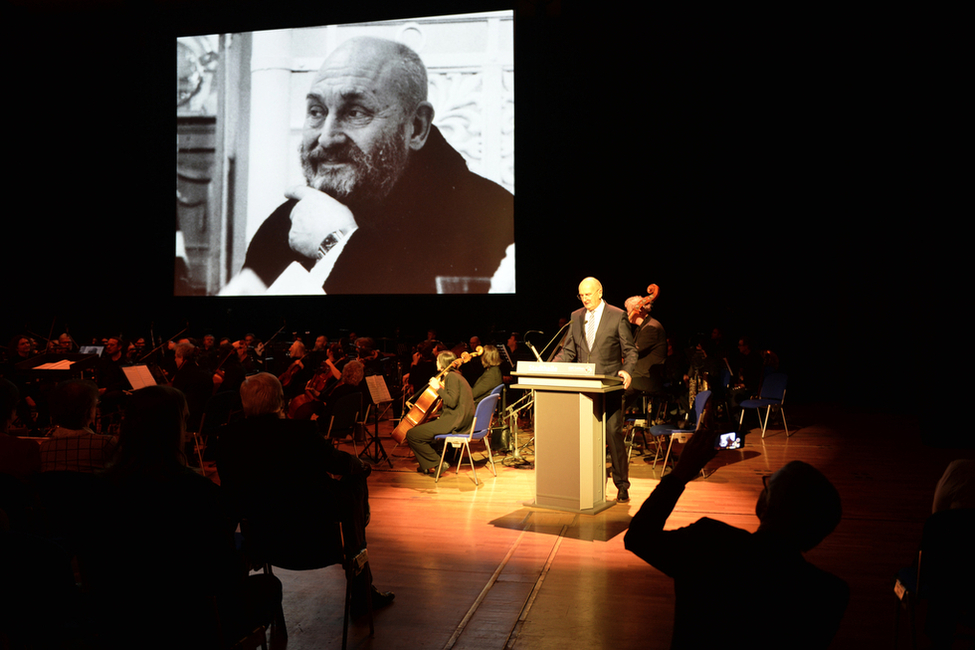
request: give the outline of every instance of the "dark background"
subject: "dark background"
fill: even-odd
[[[618,306],[654,282],[662,288],[653,313],[683,346],[693,334],[721,325],[731,343],[742,333],[780,355],[794,401],[840,400],[852,406],[912,411],[930,396],[916,384],[930,343],[919,329],[930,290],[918,274],[934,254],[927,237],[945,213],[917,207],[917,178],[942,158],[917,152],[956,116],[955,84],[942,85],[944,59],[932,67],[929,24],[908,14],[712,13],[689,11],[682,16],[623,4],[548,2],[493,3],[451,2],[372,3],[366,8],[307,2],[124,1],[20,2],[4,2],[7,141],[12,162],[4,234],[3,340],[26,329],[44,336],[68,330],[79,340],[119,332],[128,336],[171,336],[188,324],[190,336],[269,336],[279,329],[394,338],[413,344],[432,326],[447,343],[493,332],[543,330],[533,341],[539,346],[555,333],[558,320],[578,307],[577,284],[589,274],[602,280],[607,301]],[[332,296],[317,298],[173,298],[174,46],[175,36],[511,8],[516,9],[516,226],[519,293],[515,296]]]

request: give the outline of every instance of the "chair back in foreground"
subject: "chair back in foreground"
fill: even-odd
[[[260,503],[252,503],[240,525],[246,554],[251,564],[263,566],[265,573],[273,574],[272,566],[296,571],[317,569],[337,564],[344,568],[346,585],[342,649],[346,649],[351,612],[353,588],[358,576],[364,572],[369,572],[367,548],[353,548],[341,523],[332,520],[313,499],[294,494],[271,494]],[[368,598],[370,635],[374,635],[371,602]],[[277,629],[286,630],[282,611],[278,613]]]
[[[483,440],[493,473],[497,477],[497,473],[490,446],[490,435],[492,420],[500,395],[500,391],[493,391],[478,403],[472,424],[469,430],[463,433],[457,432],[435,436],[436,440],[443,441],[444,447],[436,474],[435,482],[439,480],[444,463],[447,446],[462,447],[458,463],[458,471],[462,463],[466,451],[472,470],[474,482],[477,486],[478,481],[470,449],[470,441]]]
[[[364,410],[364,397],[362,392],[354,392],[341,397],[336,401],[332,410],[326,438],[344,437],[348,435],[352,438],[354,455],[358,455],[356,443],[357,439],[364,440],[365,422],[368,416],[368,407]]]

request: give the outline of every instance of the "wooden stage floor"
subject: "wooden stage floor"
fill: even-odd
[[[673,611],[673,582],[623,548],[623,537],[629,520],[660,478],[639,455],[631,459],[631,503],[616,505],[596,515],[576,515],[528,507],[533,498],[533,469],[500,465],[496,479],[485,465],[478,463],[479,488],[473,484],[470,468],[449,471],[438,483],[417,473],[408,449],[381,435],[394,466],[378,465],[370,477],[372,521],[367,530],[374,581],[380,589],[396,592],[395,603],[375,614],[375,636],[370,639],[365,621],[351,625],[349,647],[379,649],[459,649],[666,648],[670,645]],[[793,458],[809,462],[829,476],[842,494],[845,516],[835,532],[807,556],[811,562],[848,580],[852,590],[851,602],[833,648],[893,647],[895,603],[892,574],[912,561],[938,478],[952,459],[975,456],[974,450],[935,449],[921,445],[915,424],[907,417],[847,412],[831,406],[795,405],[787,410],[792,437],[771,427],[764,441],[754,428],[742,450],[722,452],[709,466],[710,477],[691,482],[666,527],[680,527],[706,515],[752,531],[757,527],[753,504],[762,487],[762,478]],[[288,639],[272,639],[271,650],[305,650],[341,647],[344,580],[339,567],[305,572],[275,571],[283,580]],[[716,613],[704,624],[737,626],[761,624],[763,603],[755,602],[733,608],[739,613],[722,621]],[[741,578],[746,581],[750,567],[741,566]],[[906,626],[901,632],[901,642],[908,643]],[[606,496],[616,498],[611,481]],[[348,439],[339,447],[352,451]]]

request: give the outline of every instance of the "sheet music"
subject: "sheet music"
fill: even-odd
[[[39,365],[34,368],[36,370],[69,370],[74,363],[71,361],[66,359],[60,361],[47,363]]]
[[[372,375],[365,378],[373,403],[378,405],[383,403],[392,401],[389,391],[384,378],[382,375]]]
[[[502,343],[502,344],[496,346],[497,351],[499,352],[503,362],[506,362],[509,367],[514,368],[515,366],[514,362],[513,362],[506,344]]]
[[[148,386],[156,385],[156,381],[146,365],[135,365],[121,368],[133,389],[136,390]]]

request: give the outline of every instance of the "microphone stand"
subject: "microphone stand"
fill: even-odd
[[[508,427],[512,430],[514,437],[514,450],[509,460],[511,464],[528,469],[533,468],[534,464],[522,458],[518,442],[518,428],[517,424],[518,412],[534,404],[534,391],[530,391],[527,395],[508,408],[511,423]],[[571,323],[567,322],[543,348],[542,353],[557,340],[564,340],[564,333]],[[544,334],[540,331],[532,330],[527,332],[524,339],[535,356],[538,362],[543,362],[542,356],[528,340],[528,334],[535,332]],[[553,359],[561,347],[561,345],[554,349],[549,359]],[[517,406],[522,400],[527,400],[523,405]]]
[[[569,326],[571,322],[567,322],[556,334],[543,349],[543,352],[557,340],[559,340],[559,345],[554,348],[548,359],[550,361],[559,353],[564,346],[565,336],[563,333]]]
[[[524,335],[524,340],[534,355],[537,361],[541,363],[543,361],[542,358],[536,349],[528,339],[528,334],[535,333],[543,334],[545,333],[540,331],[534,330],[530,330]]]
[[[507,408],[507,414],[506,418],[510,418],[510,423],[506,426],[513,435],[513,452],[503,463],[507,466],[513,466],[525,469],[532,469],[535,465],[522,457],[518,443],[518,428],[517,421],[519,412],[533,403],[533,390]],[[514,362],[509,353],[506,345],[502,344],[498,349],[513,371],[515,368]],[[536,331],[531,329],[526,335],[524,339],[538,361],[542,361],[537,351],[527,340],[527,335]],[[518,406],[521,401],[525,401],[524,405]]]

